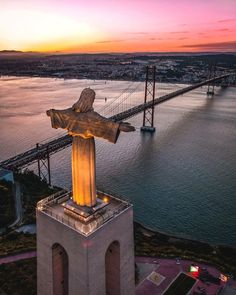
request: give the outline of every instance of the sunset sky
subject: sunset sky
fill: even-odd
[[[196,51],[236,51],[236,0],[83,0],[0,0],[0,50],[12,50],[54,52],[131,52]]]

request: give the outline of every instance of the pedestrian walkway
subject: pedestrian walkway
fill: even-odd
[[[31,258],[36,257],[36,251],[30,251],[28,252],[22,253],[14,255],[8,256],[1,258],[0,259],[0,265],[2,264],[6,264],[17,261],[25,259],[27,259]]]

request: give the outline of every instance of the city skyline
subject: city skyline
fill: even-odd
[[[106,0],[98,1],[92,0],[88,1],[64,0],[59,2],[54,0],[47,1],[43,0],[36,3],[32,0],[13,1],[0,0],[1,5],[0,18],[0,50],[11,50],[72,53],[129,52],[200,52],[204,51],[211,52],[229,52],[236,51],[236,20],[235,16],[236,8],[236,2],[232,0],[204,0],[192,1],[182,0],[176,1],[172,0],[168,1],[141,0],[135,1],[110,1]]]

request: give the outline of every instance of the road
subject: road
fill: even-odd
[[[23,215],[22,205],[21,194],[20,186],[19,182],[15,182],[15,212],[16,218],[14,222],[10,225],[8,226],[11,228],[15,227],[17,225],[21,222]]]
[[[27,252],[19,254],[9,256],[1,258],[0,259],[0,265],[2,264],[6,264],[17,261],[25,259],[27,259],[31,258],[36,257],[36,251],[30,251],[28,252]]]
[[[5,227],[1,228],[0,229],[0,235],[4,233],[6,231],[7,227],[12,228],[21,223],[21,222],[23,215],[22,203],[21,196],[20,184],[17,182],[15,182],[14,185],[14,190],[15,208],[15,217],[16,215],[15,221],[11,224]]]

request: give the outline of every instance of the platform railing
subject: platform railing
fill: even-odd
[[[86,225],[82,223],[79,219],[72,218],[72,217],[65,214],[58,214],[56,210],[54,209],[54,205],[61,204],[66,201],[71,197],[71,192],[66,191],[62,190],[42,200],[37,203],[37,210],[42,212],[69,226],[83,234],[83,235],[87,236],[99,228],[119,214],[127,209],[133,205],[115,196],[106,193],[102,191],[96,191],[100,194],[107,196],[111,199],[111,204],[113,200],[112,208],[109,208],[109,204],[106,208],[96,211],[94,214],[94,218]],[[114,200],[118,205],[114,206]]]

